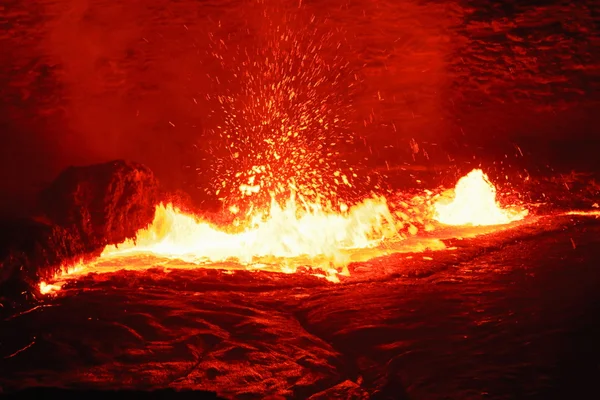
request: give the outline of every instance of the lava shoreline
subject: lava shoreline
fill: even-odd
[[[501,232],[451,242],[457,249],[447,256],[416,254],[383,257],[355,270],[345,283],[332,284],[309,275],[239,271],[228,275],[215,270],[124,272],[88,276],[67,286],[58,296],[43,301],[38,307],[5,319],[2,342],[6,354],[30,346],[12,357],[2,357],[4,373],[0,382],[5,391],[46,384],[76,387],[150,390],[165,387],[214,391],[225,398],[257,398],[271,395],[289,398],[404,398],[439,398],[490,397],[563,398],[594,389],[593,364],[600,351],[597,344],[586,339],[599,332],[597,286],[600,282],[596,266],[600,256],[597,249],[600,226],[594,217],[556,216]],[[19,332],[18,339],[8,332]]]

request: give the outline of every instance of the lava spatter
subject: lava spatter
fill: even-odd
[[[501,207],[496,197],[496,189],[487,176],[481,169],[475,169],[460,179],[456,186],[448,196],[443,196],[434,203],[434,219],[446,225],[469,225],[478,226],[507,224],[511,222],[521,220],[528,214],[528,210],[519,210]]]
[[[214,162],[207,173],[211,174],[209,192],[223,201],[226,209],[250,212],[267,209],[273,199],[283,204],[291,194],[297,196],[300,205],[316,205],[334,208],[341,207],[341,194],[354,191],[353,183],[358,176],[355,167],[349,166],[342,153],[345,147],[354,141],[349,119],[352,109],[352,95],[357,79],[348,62],[339,55],[342,42],[336,41],[333,33],[320,31],[314,17],[303,18],[301,13],[263,13],[258,27],[252,32],[256,37],[243,47],[233,45],[213,34],[211,54],[221,67],[213,79],[215,94],[208,97],[213,100],[212,126],[207,135],[210,158]]]

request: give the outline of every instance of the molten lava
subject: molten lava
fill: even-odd
[[[177,259],[197,265],[231,260],[244,265],[278,262],[284,271],[291,266],[285,261],[300,257],[312,264],[327,269],[344,266],[349,262],[343,254],[344,250],[377,246],[383,239],[396,236],[393,220],[384,198],[369,199],[345,211],[329,212],[316,207],[312,210],[298,207],[293,196],[283,207],[273,200],[268,215],[254,215],[247,229],[236,233],[228,229],[222,230],[192,215],[184,214],[172,206],[158,205],[153,225],[139,232],[135,241],[129,241],[117,246],[109,246],[102,252],[103,257],[120,256],[137,253],[151,254],[170,259]]]
[[[52,281],[40,283],[40,292],[44,294],[59,290],[64,282],[92,272],[113,272],[124,269],[143,270],[159,265],[166,265],[170,269],[192,269],[202,267],[211,267],[227,270],[244,269],[291,273],[304,266],[316,269],[315,275],[324,277],[331,281],[338,281],[338,274],[348,274],[347,265],[357,258],[351,258],[352,251],[385,247],[385,252],[439,250],[446,248],[439,240],[423,239],[421,244],[397,247],[406,235],[417,235],[417,229],[406,220],[407,215],[390,212],[386,199],[382,197],[372,197],[352,207],[341,206],[337,211],[313,203],[299,204],[298,197],[292,196],[283,206],[273,199],[268,210],[250,213],[244,226],[219,227],[204,221],[200,217],[182,212],[171,204],[157,206],[154,221],[148,228],[139,231],[136,238],[118,245],[107,246],[97,260],[63,268],[63,272]],[[422,215],[431,214],[436,221],[449,225],[499,225],[522,219],[527,214],[526,210],[503,209],[496,200],[496,190],[482,170],[475,170],[459,180],[452,192],[454,196],[444,195],[429,207],[426,201],[420,202],[424,208]]]
[[[40,284],[42,293],[60,289],[61,281],[92,272],[110,272],[122,269],[145,270],[157,265],[166,265],[170,268],[194,268],[211,266],[223,269],[258,269],[281,272],[295,272],[300,265],[323,270],[320,275],[335,281],[338,274],[348,273],[347,265],[354,260],[349,253],[357,249],[371,249],[385,243],[386,251],[399,251],[391,244],[418,233],[417,224],[421,224],[427,232],[431,221],[411,217],[401,209],[391,213],[385,197],[373,197],[348,208],[369,191],[381,189],[368,175],[358,173],[359,163],[349,161],[349,153],[355,151],[360,138],[354,129],[353,96],[358,90],[360,78],[343,55],[346,47],[342,35],[324,31],[314,16],[259,9],[255,25],[246,27],[246,34],[256,36],[257,40],[244,46],[237,45],[229,30],[220,27],[211,35],[208,56],[214,63],[205,97],[207,110],[211,110],[202,141],[204,166],[196,168],[205,190],[236,217],[237,225],[219,227],[180,211],[172,205],[158,205],[153,224],[137,233],[136,240],[106,247],[98,259],[70,269],[52,282]],[[450,204],[436,203],[435,210],[427,209],[429,197],[425,194],[417,207],[419,216],[435,214],[437,221],[447,224],[499,224],[522,218],[525,214],[502,210],[495,201],[495,190],[481,171],[476,170],[459,181],[455,198]],[[432,246],[439,250],[445,246],[439,240]]]
[[[452,192],[452,199],[445,195],[434,204],[434,219],[443,224],[450,225],[469,225],[478,226],[507,224],[511,222],[521,220],[528,214],[528,210],[503,209],[496,199],[496,189],[487,176],[482,170],[476,169],[460,179]]]
[[[349,208],[344,206],[337,212],[324,209],[317,204],[298,206],[296,197],[292,197],[282,206],[273,199],[268,212],[257,212],[251,215],[244,229],[235,226],[218,227],[207,222],[194,215],[184,213],[171,204],[157,206],[154,221],[149,227],[138,232],[135,240],[130,240],[118,245],[107,246],[97,260],[63,268],[63,272],[51,283],[41,282],[39,291],[44,294],[59,290],[64,282],[92,272],[113,272],[124,269],[133,270],[145,270],[167,261],[169,269],[194,269],[200,266],[231,270],[242,269],[289,273],[296,272],[297,268],[303,266],[316,270],[314,275],[324,277],[331,281],[338,281],[337,274],[347,274],[347,265],[351,262],[350,250],[376,247],[385,239],[400,238],[385,199],[381,197],[373,197]]]

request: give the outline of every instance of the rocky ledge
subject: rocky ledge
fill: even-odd
[[[151,170],[140,164],[119,160],[106,163],[80,167],[71,167],[62,172],[53,183],[40,194],[39,216],[0,221],[0,297],[11,298],[29,293],[29,289],[37,282],[55,273],[61,264],[79,259],[97,255],[106,245],[120,243],[129,238],[133,238],[138,230],[152,223],[155,207],[159,200],[158,183]]]

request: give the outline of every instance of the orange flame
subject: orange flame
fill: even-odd
[[[330,281],[339,281],[337,274],[347,274],[351,250],[377,247],[383,240],[395,237],[400,239],[386,201],[384,197],[373,197],[349,208],[343,204],[338,212],[329,211],[318,205],[298,206],[295,197],[291,197],[282,208],[274,199],[267,214],[257,213],[253,215],[246,229],[236,233],[229,229],[224,230],[200,219],[196,216],[182,212],[171,204],[157,206],[153,223],[148,228],[139,230],[135,240],[129,240],[121,244],[107,246],[97,260],[65,269],[50,283],[42,282],[39,287],[41,293],[46,294],[60,290],[64,281],[92,272],[109,272],[122,269],[147,269],[152,265],[147,259],[135,260],[135,256],[152,256],[164,260],[177,260],[184,263],[174,268],[193,268],[218,264],[221,269],[261,269],[292,274],[301,266],[307,266],[325,271],[314,275],[326,277]]]
[[[119,256],[137,253],[151,254],[166,258],[176,259],[195,264],[211,263],[233,260],[242,264],[248,264],[301,257],[312,262],[319,260],[322,267],[344,267],[347,262],[342,250],[377,246],[383,239],[396,235],[391,214],[384,198],[376,198],[368,199],[344,212],[328,212],[316,206],[311,210],[300,210],[296,203],[295,198],[291,198],[283,208],[273,200],[268,216],[255,215],[247,229],[238,233],[224,231],[191,215],[185,214],[171,205],[157,207],[154,221],[149,228],[139,231],[135,241],[129,241],[117,246],[107,246],[101,257]]]
[[[154,221],[148,228],[139,231],[135,240],[130,240],[118,245],[108,245],[98,259],[66,268],[51,281],[40,283],[40,293],[45,294],[60,290],[65,281],[93,272],[112,272],[124,269],[143,270],[166,260],[169,269],[187,269],[212,266],[227,270],[239,269],[264,270],[274,272],[293,273],[302,265],[325,271],[316,274],[336,283],[339,274],[348,274],[347,265],[355,259],[357,249],[374,249],[363,253],[375,256],[383,243],[388,251],[422,251],[426,248],[440,250],[446,247],[436,239],[398,247],[396,243],[407,237],[398,231],[405,229],[409,235],[416,235],[418,230],[410,223],[410,216],[398,211],[394,218],[384,197],[372,197],[352,207],[341,204],[338,212],[316,204],[297,204],[298,196],[293,196],[282,206],[273,199],[267,212],[251,214],[245,229],[221,228],[202,220],[198,216],[184,213],[171,204],[157,206]],[[482,170],[474,170],[460,180],[453,191],[454,199],[440,198],[431,206],[426,202],[419,202],[425,208],[430,207],[435,220],[448,225],[491,225],[504,224],[524,218],[528,211],[503,210],[496,200],[496,190]],[[237,214],[240,210],[230,206],[231,213]]]
[[[528,210],[503,209],[496,199],[496,189],[487,176],[481,169],[476,169],[460,179],[453,191],[454,196],[449,202],[448,198],[440,198],[434,205],[434,219],[443,224],[450,225],[470,225],[477,226],[506,224],[523,219],[528,214]]]

